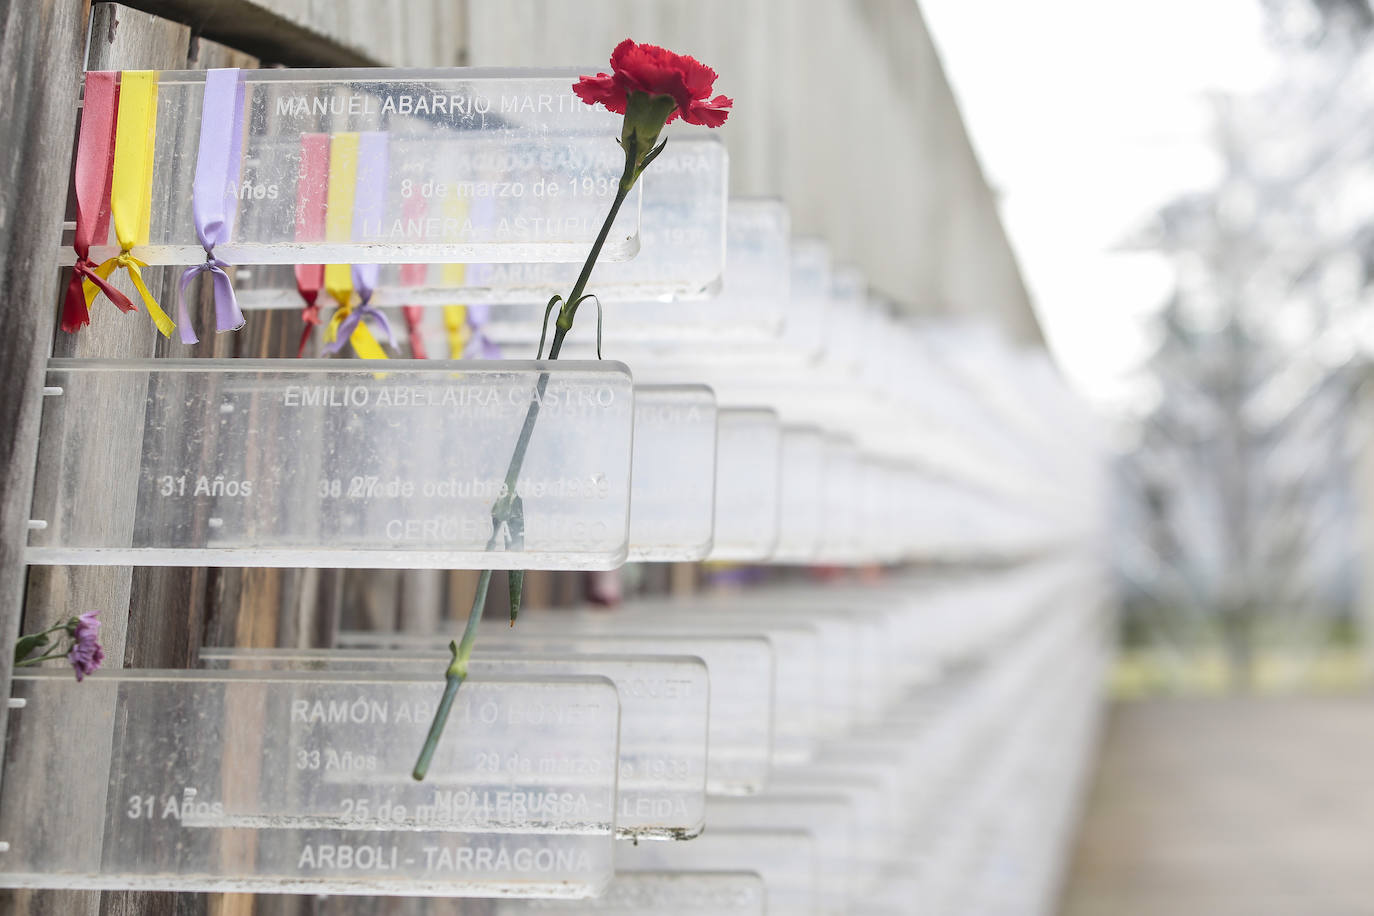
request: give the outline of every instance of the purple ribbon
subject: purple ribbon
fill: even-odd
[[[358,164],[350,238],[356,243],[383,236],[389,163],[388,154],[389,135],[385,132],[362,132],[359,136]],[[394,350],[397,345],[393,331],[385,315],[369,302],[378,283],[380,265],[376,263],[350,265],[353,286],[360,299],[360,304],[351,310],[340,324],[335,341],[324,346],[324,353],[337,353],[348,341],[360,321],[370,317],[385,334],[389,344]]]
[[[385,315],[375,307],[364,303],[350,310],[349,314],[342,320],[337,330],[337,335],[334,341],[325,345],[323,351],[331,355],[337,353],[350,339],[359,322],[366,318],[371,318],[386,335],[389,344],[393,349],[397,346],[393,331]]]
[[[190,319],[185,294],[190,282],[201,272],[212,273],[217,332],[236,330],[244,326],[245,320],[225,269],[230,265],[213,255],[214,246],[228,242],[232,232],[237,206],[237,189],[240,173],[245,101],[245,85],[237,68],[207,70],[203,98],[199,144],[193,190],[193,212],[196,234],[206,253],[206,262],[188,268],[182,273],[178,295],[180,338],[185,345],[197,343],[198,339]]]
[[[463,357],[469,359],[497,360],[502,358],[501,347],[485,333],[484,329],[490,318],[490,305],[469,305],[466,310],[466,322],[471,331]]]

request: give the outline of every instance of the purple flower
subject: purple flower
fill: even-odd
[[[74,669],[78,682],[99,668],[104,658],[104,653],[98,639],[101,624],[97,618],[98,612],[92,611],[81,615],[67,628],[74,641],[67,655],[67,659]]]

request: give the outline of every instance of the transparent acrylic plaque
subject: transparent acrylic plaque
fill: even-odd
[[[683,872],[642,872],[618,872],[600,896],[584,900],[503,898],[481,901],[446,899],[413,899],[398,902],[397,908],[380,908],[377,902],[359,897],[325,897],[313,901],[313,912],[321,916],[433,916],[525,916],[538,913],[561,914],[615,914],[625,916],[765,916],[766,892],[764,882],[757,874],[739,871]]]
[[[531,652],[504,657],[482,653],[472,659],[469,669],[473,677],[499,676],[598,675],[615,682],[620,701],[619,776],[617,794],[617,836],[629,839],[687,839],[702,831],[705,796],[709,688],[706,663],[694,656],[554,655]],[[451,656],[447,650],[406,649],[366,650],[349,649],[285,650],[202,648],[199,659],[212,668],[304,670],[382,670],[415,674],[443,672]]]
[[[700,560],[709,553],[713,540],[717,418],[714,394],[704,386],[638,386],[635,391],[635,417],[628,560],[670,562]]]
[[[622,364],[392,360],[382,365],[340,360],[52,360],[48,368],[28,557],[30,563],[247,566],[608,569],[624,561],[628,531],[633,394],[629,373]],[[515,489],[523,501],[523,538],[515,539],[505,525],[493,540],[493,505],[503,492],[510,460],[529,406],[542,403]],[[116,433],[100,421],[113,401],[144,405],[139,421]],[[111,450],[130,456],[129,462],[110,462]]]
[[[719,613],[742,615],[766,615],[769,619],[793,623],[803,621],[816,628],[827,648],[828,666],[833,665],[821,703],[833,731],[840,734],[861,725],[875,725],[894,698],[897,636],[896,614],[883,606],[873,606],[884,599],[880,595],[853,597],[827,594],[827,590],[810,588],[781,591],[771,589],[740,596],[738,601],[719,602]],[[703,608],[716,607],[712,602],[703,602]]]
[[[889,856],[895,805],[899,802],[890,785],[864,774],[857,774],[835,768],[807,765],[778,768],[770,791],[784,797],[828,799],[844,798],[850,806],[850,838],[848,864],[849,877],[848,890],[851,895],[861,894],[869,888]]]
[[[572,656],[579,654],[647,654],[696,656],[706,661],[710,683],[707,772],[707,791],[718,794],[747,794],[761,790],[767,780],[773,758],[775,654],[773,643],[765,636],[743,632],[706,634],[646,632],[642,627],[628,633],[613,629],[593,631],[583,628],[528,627],[530,618],[554,616],[523,612],[515,628],[496,626],[485,628],[477,642],[474,658],[556,652]],[[438,650],[446,646],[451,636],[348,631],[337,634],[336,643],[342,647]],[[804,706],[800,713],[810,717],[811,706]]]
[[[774,829],[718,830],[708,826],[706,833],[689,843],[671,844],[618,844],[616,851],[616,873],[631,871],[671,871],[688,873],[697,871],[742,870],[757,873],[764,882],[769,916],[813,916],[816,898],[815,846],[812,835],[808,831]]]
[[[784,426],[781,435],[779,492],[779,526],[778,539],[771,560],[789,562],[808,562],[818,554],[824,536],[823,481],[825,466],[825,436],[820,428],[807,426]]]
[[[614,685],[602,678],[475,680],[463,686],[426,783],[408,779],[443,686],[436,678],[383,673],[147,671],[99,672],[79,684],[64,670],[37,670],[16,675],[5,786],[0,802],[0,886],[381,894],[591,896],[611,878],[619,702]]]
[[[823,350],[827,334],[827,327],[831,262],[829,249],[824,241],[814,238],[793,239],[791,250],[790,293],[783,343],[786,350],[800,360],[809,361]]]
[[[589,900],[503,900],[495,902],[493,916],[524,916],[529,913],[616,914],[628,916],[763,916],[767,912],[765,883],[758,874],[746,872],[627,872],[618,872],[600,898]]]
[[[594,241],[615,194],[625,159],[618,143],[622,117],[578,101],[570,88],[582,70],[439,69],[263,70],[244,70],[244,132],[236,185],[237,211],[230,240],[216,247],[215,255],[233,264],[358,263],[409,263],[581,261]],[[133,248],[133,255],[151,264],[192,264],[204,261],[191,212],[204,87],[204,71],[164,71],[157,75],[156,130],[151,184],[152,216],[146,242]],[[638,251],[640,187],[633,189],[602,251],[605,260],[628,260]],[[327,200],[351,203],[359,183],[379,180],[384,184],[381,218],[354,227],[351,212],[328,212]],[[381,161],[359,162],[360,135],[384,136]],[[96,261],[119,253],[113,234],[91,249]],[[298,230],[319,207],[325,207],[325,232]]]
[[[847,905],[851,893],[858,889],[852,886],[851,873],[853,851],[851,847],[855,825],[855,803],[844,794],[821,795],[770,791],[761,795],[745,798],[712,797],[707,810],[708,820],[712,830],[760,829],[806,830],[813,838],[816,874],[815,886],[818,912],[838,916],[848,912]]]
[[[877,701],[877,695],[860,696],[860,688],[865,680],[862,670],[882,664],[878,658],[870,661],[860,655],[860,625],[850,616],[789,605],[786,600],[772,601],[763,593],[730,600],[668,603],[657,611],[651,603],[631,605],[629,609],[645,618],[675,607],[691,615],[697,625],[751,626],[768,633],[779,647],[779,691],[798,706],[810,702],[815,713],[805,726],[800,720],[780,717],[779,726],[783,759],[799,759],[787,750],[790,740],[810,741],[841,737],[850,731],[856,721],[858,705]],[[808,689],[807,682],[814,679],[807,667],[813,664],[824,670],[824,684]]]
[[[723,281],[709,298],[687,303],[651,299],[642,295],[635,301],[606,297],[598,280],[599,267],[587,289],[607,299],[602,346],[612,356],[621,346],[670,342],[692,346],[698,353],[734,340],[776,340],[782,331],[789,300],[789,218],[787,208],[777,200],[735,199],[729,201]],[[502,309],[493,313],[486,332],[504,346],[533,349],[538,342],[545,303],[551,295],[571,288],[571,276],[564,286],[550,289],[533,307]],[[632,262],[605,265],[612,278],[636,270],[646,255],[643,251]],[[646,196],[645,229],[648,233],[650,215]],[[657,159],[645,176],[659,166]],[[613,294],[619,288],[613,284],[609,288]]]
[[[665,300],[698,300],[718,294],[725,268],[726,208],[728,157],[721,141],[698,134],[674,138],[635,185],[643,194],[638,253],[631,260],[599,259],[588,286],[604,302],[635,307],[615,313],[635,321],[640,306]],[[585,251],[561,262],[531,259],[513,263],[473,263],[457,269],[443,264],[385,264],[379,270],[379,281],[371,301],[380,306],[418,305],[431,306],[464,303],[535,306],[528,309],[504,309],[494,317],[493,327],[500,326],[506,314],[527,314],[526,323],[537,321],[551,295],[567,295],[576,281]],[[254,269],[238,295],[244,309],[300,308],[293,271],[286,266]],[[539,335],[536,327],[530,348]]]
[[[730,408],[718,410],[714,545],[708,559],[717,560],[762,560],[772,554],[778,539],[780,450],[781,434],[777,413],[769,409]]]
[[[791,620],[778,616],[719,613],[701,613],[702,606],[690,603],[646,602],[627,605],[614,614],[599,612],[574,615],[567,613],[531,615],[538,632],[604,632],[654,634],[665,637],[689,634],[752,634],[764,636],[774,648],[773,764],[808,761],[822,732],[822,686],[816,672],[835,666],[836,674],[826,674],[826,689],[839,689],[849,696],[850,662],[847,652],[832,660],[822,642],[820,630],[808,620]],[[714,794],[749,794],[711,789]]]
[[[840,436],[829,436],[826,443],[822,501],[825,526],[818,561],[840,564],[857,561],[863,557],[861,544],[862,534],[859,511],[861,502],[860,455],[853,440]]]

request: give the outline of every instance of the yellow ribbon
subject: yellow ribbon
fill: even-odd
[[[358,357],[364,359],[389,359],[388,353],[379,343],[364,322],[359,322],[350,336],[349,342]]]
[[[470,338],[470,331],[466,323],[467,307],[463,305],[444,305],[443,310],[443,319],[447,335],[451,359],[461,359]]]
[[[443,305],[443,319],[450,351],[450,358],[454,360],[461,359],[471,336],[470,330],[467,324],[467,307],[463,305]],[[453,288],[462,286],[466,278],[466,263],[446,263],[441,266],[441,282],[444,287]],[[455,220],[460,224],[466,218],[468,209],[466,199],[449,196],[442,199],[442,211],[445,218]]]
[[[105,280],[118,268],[126,270],[158,330],[169,338],[176,326],[148,290],[140,271],[148,264],[130,254],[133,247],[148,244],[150,230],[152,182],[156,134],[158,79],[158,71],[125,71],[121,74],[111,187],[111,213],[121,253],[99,265],[95,273]],[[98,292],[97,287],[87,279],[83,286],[88,309]]]
[[[355,131],[333,134],[330,145],[329,180],[326,210],[326,224],[325,241],[342,243],[350,241],[359,155],[359,136]],[[351,306],[353,293],[351,265],[346,264],[327,264],[324,270],[324,289],[344,308]],[[338,328],[332,321],[327,340],[333,341]]]
[[[355,131],[333,134],[330,145],[329,183],[327,199],[325,240],[331,242],[346,242],[350,240],[359,157],[359,136]],[[338,304],[325,329],[325,341],[330,344],[337,339],[339,327],[348,316],[355,304],[351,264],[326,264],[324,274],[324,289]],[[363,322],[359,322],[349,337],[349,342],[358,357],[366,359],[388,359],[387,353]]]

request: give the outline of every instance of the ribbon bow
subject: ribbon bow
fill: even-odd
[[[466,319],[469,330],[467,345],[463,354],[465,358],[475,358],[487,360],[502,359],[502,353],[499,345],[486,333],[485,328],[490,319],[490,305],[469,305],[466,310]]]
[[[175,325],[150,292],[140,271],[147,267],[147,263],[134,256],[125,248],[117,255],[103,262],[92,271],[83,270],[85,303],[88,310],[98,292],[105,292],[112,302],[123,311],[136,311],[135,307],[129,298],[113,288],[107,280],[116,269],[124,269],[128,274],[156,327],[166,337],[170,337]],[[113,291],[118,294],[117,298],[109,294]]]
[[[152,153],[156,119],[157,73],[152,71],[125,72],[116,84],[117,73],[107,71],[87,73],[79,144],[74,174],[77,209],[74,242],[77,257],[64,299],[62,329],[72,332],[89,323],[90,307],[101,292],[122,312],[137,311],[132,300],[108,281],[115,269],[125,269],[159,330],[168,337],[175,325],[158,304],[143,279],[140,269],[148,265],[130,253],[134,246],[147,238],[151,204]],[[112,215],[121,253],[97,265],[88,255],[95,240],[106,237]]]
[[[300,315],[304,324],[298,347],[297,358],[303,357],[307,345],[314,329],[323,324],[320,314],[320,307],[317,301],[320,289],[323,283],[324,265],[296,265],[295,270],[298,292],[305,304]]]
[[[235,67],[207,71],[203,95],[199,144],[193,190],[193,213],[197,237],[206,253],[206,262],[188,268],[182,273],[178,294],[178,310],[183,344],[198,343],[185,298],[186,289],[199,273],[209,272],[212,276],[217,330],[221,332],[240,329],[246,323],[225,268],[231,266],[213,254],[216,245],[227,242],[232,233],[237,204],[235,192],[240,172],[245,87]]]
[[[90,307],[98,293],[103,293],[116,307],[125,312],[136,311],[136,307],[129,298],[106,279],[109,271],[102,275],[96,263],[87,256],[79,255],[73,267],[73,273],[65,294],[61,326],[65,332],[73,332],[90,323]]]
[[[382,312],[370,304],[379,276],[379,265],[375,263],[354,264],[347,270],[326,267],[325,285],[340,304],[327,327],[325,353],[336,354],[346,342],[351,342],[358,356],[365,359],[387,358],[387,354],[377,343],[362,321],[368,317],[384,332],[390,346],[395,350],[396,342],[390,324]],[[382,132],[367,132],[350,136],[342,152],[351,153],[356,171],[355,181],[342,183],[353,196],[349,232],[354,243],[367,240],[368,227],[381,225],[384,214],[388,169],[388,135]],[[358,305],[351,305],[351,297],[340,288],[347,285],[357,292]],[[335,275],[331,282],[331,269]]]
[[[184,344],[198,344],[198,338],[192,326],[185,298],[188,285],[201,273],[207,272],[212,275],[214,300],[216,309],[216,326],[218,331],[237,330],[245,325],[246,321],[237,303],[231,280],[225,269],[231,266],[207,250],[206,262],[186,268],[181,275],[178,293],[179,317],[181,324],[180,336]]]
[[[445,327],[448,337],[451,359],[499,359],[503,356],[500,347],[484,330],[490,319],[490,305],[445,305],[443,309]]]
[[[366,302],[362,302],[356,306],[338,308],[331,317],[325,336],[327,343],[323,349],[325,353],[332,355],[337,353],[353,336],[362,321],[366,318],[372,319],[385,335],[390,346],[394,349],[396,345],[394,334],[386,317],[380,310]]]
[[[86,74],[84,100],[74,172],[76,216],[73,246],[78,255],[64,297],[61,326],[65,332],[73,332],[90,323],[90,305],[101,291],[121,310],[127,312],[137,310],[127,296],[107,281],[109,271],[101,275],[98,265],[88,256],[93,242],[108,236],[110,216],[107,196],[111,180],[118,90],[115,71],[94,71]]]
[[[124,71],[120,76],[111,181],[110,208],[120,252],[94,269],[96,277],[107,280],[115,269],[126,270],[158,330],[168,338],[176,326],[152,295],[142,277],[141,269],[149,265],[131,254],[133,247],[148,242],[151,213],[151,191],[157,115],[158,71]],[[85,289],[88,307],[95,297],[97,285],[93,280]]]

